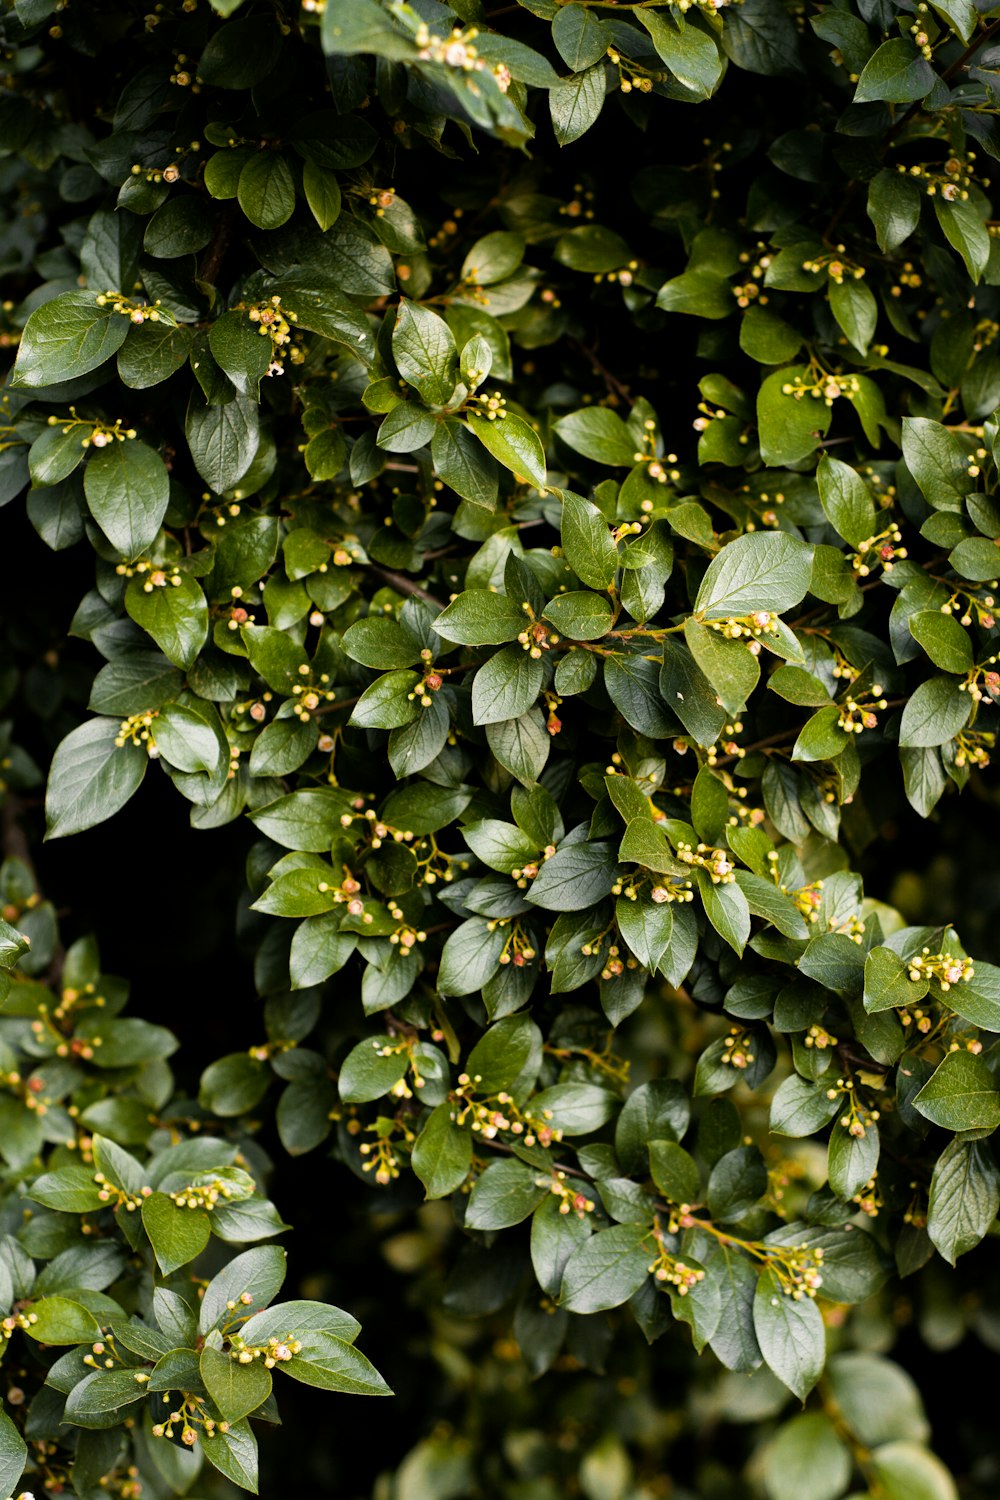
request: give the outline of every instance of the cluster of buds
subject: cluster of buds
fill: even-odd
[[[490,421],[505,420],[507,415],[505,399],[498,390],[491,395],[482,392],[473,399],[478,403],[478,415],[484,416]]]
[[[687,1295],[706,1276],[703,1269],[690,1266],[667,1251],[661,1242],[655,1259],[648,1267],[649,1272],[660,1285],[670,1286],[682,1297]]]
[[[954,154],[945,161],[942,172],[935,172],[917,164],[907,167],[901,163],[897,167],[898,172],[922,183],[928,197],[939,196],[947,202],[968,201],[970,186],[972,182],[971,164],[975,159],[975,153],[969,151],[964,162]],[[983,179],[983,186],[989,186],[989,179]],[[929,51],[925,51],[925,56],[930,56]]]
[[[851,1201],[857,1205],[860,1211],[870,1218],[875,1218],[883,1204],[877,1181],[877,1173],[875,1173],[864,1186],[864,1187],[854,1194]]]
[[[173,1191],[169,1195],[178,1208],[214,1210],[221,1200],[224,1204],[232,1200],[241,1201],[252,1195],[253,1184],[251,1179],[245,1184],[228,1181],[206,1173],[204,1178],[195,1180],[183,1188]]]
[[[822,900],[823,880],[818,880],[802,886],[791,893],[783,884],[780,888],[784,894],[789,894],[799,912],[808,923],[815,924],[819,921],[819,911]],[[777,855],[773,855],[772,870],[777,884]]]
[[[505,1090],[479,1101],[473,1097],[482,1081],[481,1076],[464,1073],[458,1077],[458,1088],[449,1095],[452,1104],[451,1119],[461,1126],[468,1121],[473,1132],[488,1140],[508,1132],[528,1146],[538,1145],[544,1147],[562,1139],[562,1131],[551,1125],[552,1111],[546,1109],[539,1118],[521,1110]]]
[[[348,873],[339,886],[333,887],[327,881],[322,881],[317,884],[318,893],[331,895],[334,904],[347,904],[347,913],[352,916],[364,916],[364,900],[360,894],[361,888],[360,883]]]
[[[634,275],[639,267],[639,262],[631,259],[624,267],[594,274],[593,279],[596,285],[604,281],[615,282],[624,287],[630,286],[634,280]],[[556,306],[562,306],[553,296],[548,299],[542,293],[542,300],[549,300],[553,300]]]
[[[826,1098],[831,1101],[845,1095],[848,1107],[840,1117],[839,1124],[854,1138],[863,1139],[871,1126],[877,1124],[881,1113],[876,1109],[867,1109],[861,1103],[855,1091],[854,1084],[850,1079],[838,1078],[835,1085],[830,1086],[826,1091]]]
[[[873,696],[881,692],[881,685],[874,685],[872,689],[872,699],[869,703],[860,702],[849,696],[844,702],[838,705],[838,726],[844,733],[859,735],[865,730],[875,729],[878,725],[878,718],[875,710],[884,710],[888,707],[886,698]]]
[[[182,88],[190,88],[193,94],[200,93],[203,80],[191,70],[190,60],[185,53],[175,53],[176,63],[173,71],[170,76],[170,82]]]
[[[941,952],[932,954],[926,946],[919,954],[907,960],[908,978],[915,983],[922,980],[936,983],[945,994],[953,985],[970,982],[975,972],[972,959]]]
[[[152,712],[145,712],[129,716],[121,722],[114,743],[117,748],[122,748],[127,742],[139,747],[145,747],[149,756],[154,759],[159,756],[150,731],[156,714]]]
[[[186,1394],[178,1410],[171,1411],[166,1421],[154,1424],[151,1428],[152,1437],[172,1439],[176,1428],[180,1427],[179,1438],[184,1447],[192,1448],[198,1440],[200,1428],[201,1437],[211,1440],[217,1432],[228,1433],[230,1429],[229,1421],[214,1419],[210,1414],[202,1397]],[[164,1396],[165,1403],[169,1400],[169,1393]]]
[[[822,1273],[824,1254],[822,1247],[809,1247],[801,1245],[788,1250],[763,1246],[769,1268],[774,1271],[785,1295],[799,1302],[805,1297],[814,1299],[823,1282]]]
[[[77,417],[75,407],[70,406],[70,418],[61,418],[51,414],[47,419],[47,425],[51,427],[60,427],[64,435],[68,434],[76,427],[84,429],[80,438],[81,447],[86,449],[92,446],[99,449],[114,443],[137,438],[136,428],[123,428],[120,418],[112,426],[98,420],[90,420]]]
[[[694,901],[694,893],[691,880],[682,883],[668,882],[654,884],[650,890],[650,898],[655,904],[676,903],[687,903]]]
[[[148,594],[156,589],[170,586],[181,587],[182,579],[180,571],[177,567],[156,567],[146,561],[140,561],[132,565],[121,563],[115,567],[116,575],[130,579],[136,576],[143,577],[143,591]]]
[[[258,333],[269,338],[272,345],[272,359],[266,372],[268,376],[283,373],[283,362],[286,355],[295,363],[300,364],[305,359],[304,351],[298,346],[290,347],[292,334],[291,324],[297,322],[297,315],[293,312],[283,313],[280,306],[281,298],[275,294],[265,303],[251,305],[246,309],[249,320],[256,325]]]
[[[336,696],[335,690],[331,687],[329,673],[319,673],[318,682],[295,683],[292,688],[292,695],[296,700],[293,705],[293,712],[303,722],[308,721],[312,713],[320,707],[322,702],[332,702]],[[311,679],[311,670],[308,665],[303,663],[298,668],[299,675]]]
[[[176,160],[163,168],[155,167],[143,168],[142,164],[134,163],[130,170],[132,178],[142,177],[147,183],[157,185],[164,183],[172,185],[180,179],[181,169]],[[180,157],[189,153],[197,153],[201,148],[200,141],[191,141],[188,146],[178,146],[175,151],[175,156]]]
[[[898,273],[898,282],[890,285],[890,295],[897,298],[902,296],[904,288],[916,290],[923,285],[923,278],[921,274],[915,267],[912,262],[905,261]]]
[[[746,639],[752,643],[757,643],[758,651],[760,638],[764,635],[778,633],[778,615],[771,611],[759,610],[743,616],[727,618],[708,622],[710,628],[730,640]]]
[[[710,16],[733,4],[737,5],[742,4],[744,0],[675,0],[676,8],[683,13],[691,9],[701,9]]]
[[[395,200],[395,188],[389,188],[381,189],[373,188],[369,191],[368,200],[369,206],[374,208],[376,217],[384,217],[387,211],[392,208]]]
[[[230,1357],[234,1362],[245,1365],[261,1359],[266,1368],[271,1369],[280,1363],[290,1362],[301,1350],[303,1344],[298,1340],[286,1335],[285,1338],[271,1337],[265,1345],[257,1346],[247,1345],[236,1337],[231,1340]]]
[[[802,262],[802,269],[809,273],[818,274],[825,270],[831,280],[840,285],[846,280],[860,280],[865,276],[865,268],[850,260],[844,254],[846,246],[838,244],[833,251]]]
[[[16,1330],[27,1330],[38,1321],[38,1313],[18,1311],[6,1315],[0,1322],[0,1328],[4,1341],[9,1341]]]
[[[162,311],[160,300],[156,299],[152,304],[136,302],[117,291],[110,290],[96,295],[95,300],[98,306],[110,306],[113,312],[128,317],[133,324],[141,324],[147,321],[153,322],[164,321],[175,327],[174,320],[171,315]]]
[[[559,1199],[558,1213],[565,1216],[573,1214],[581,1220],[585,1219],[587,1214],[594,1212],[596,1206],[595,1201],[566,1181],[566,1172],[557,1169],[550,1179],[542,1177],[537,1180],[537,1187],[549,1185],[549,1191]]]
[[[713,884],[726,884],[735,882],[735,869],[729,851],[714,847],[701,842],[695,848],[688,842],[679,842],[676,847],[677,856],[680,861],[704,870]]]
[[[740,746],[735,739],[731,737],[742,733],[744,728],[742,721],[737,720],[723,726],[722,734],[726,737],[707,747],[705,752],[707,763],[710,767],[715,766],[721,753],[739,759],[745,758],[746,749]],[[677,740],[672,744],[676,753],[685,754],[688,747],[686,740]],[[747,794],[746,788],[730,788],[731,793],[744,800]],[[740,809],[740,816],[745,810]]]
[[[512,965],[518,969],[532,963],[537,955],[535,948],[529,934],[521,928],[520,924],[515,922],[506,937],[503,949],[498,961],[501,966]]]
[[[409,1141],[414,1137],[398,1121],[379,1116],[374,1125],[368,1126],[368,1132],[376,1135],[373,1142],[364,1141],[359,1147],[359,1152],[363,1159],[362,1172],[373,1175],[375,1182],[382,1186],[387,1186],[400,1175],[400,1162],[392,1140],[397,1128],[402,1130],[405,1138]]]
[[[851,914],[835,925],[831,926],[830,930],[834,932],[847,937],[858,946],[863,946],[865,935],[864,923],[858,914]],[[826,800],[832,800],[829,796]]]
[[[858,377],[853,375],[842,375],[818,371],[804,376],[796,376],[793,380],[782,385],[782,393],[799,402],[808,395],[811,399],[821,400],[830,408],[840,396],[852,402],[861,389]]]
[[[507,66],[502,63],[488,65],[479,55],[474,43],[479,34],[477,28],[454,28],[448,37],[443,38],[431,33],[427,24],[421,23],[418,27],[414,38],[418,49],[417,55],[420,60],[440,63],[466,73],[490,71],[500,92],[506,95],[512,76]]]
[[[91,1349],[82,1359],[83,1363],[93,1369],[112,1369],[124,1363],[116,1347],[113,1335],[106,1331],[99,1340],[92,1345]],[[149,1375],[137,1370],[135,1379],[142,1385],[148,1381]]]
[[[902,538],[900,528],[894,523],[883,531],[863,540],[857,547],[852,560],[852,567],[859,577],[865,578],[871,574],[873,567],[881,566],[885,572],[891,571],[895,561],[907,559],[908,551],[898,545]]]
[[[407,695],[409,701],[419,701],[421,706],[425,708],[430,707],[433,701],[431,695],[441,689],[444,679],[438,671],[428,671],[424,676]],[[423,652],[422,655],[430,656],[430,652]]]
[[[806,1048],[822,1051],[837,1045],[838,1038],[828,1032],[821,1025],[812,1024],[808,1029],[803,1038],[803,1043]]]
[[[743,1071],[755,1060],[755,1054],[751,1051],[752,1041],[751,1035],[740,1027],[732,1025],[726,1037],[721,1057],[722,1063]]]
[[[766,252],[766,247],[763,242],[758,242],[755,256],[746,251],[740,252],[739,259],[741,265],[749,268],[749,280],[734,286],[732,290],[740,308],[744,309],[754,303],[761,306],[766,305],[769,299],[760,286],[772,261],[772,256]],[[714,170],[722,170],[722,162],[714,164]],[[732,149],[727,142],[723,147],[724,151]]]
[[[996,737],[993,733],[973,731],[962,731],[955,738],[954,762],[957,767],[974,766],[984,769],[989,765]],[[1000,678],[996,685],[996,690],[1000,692]],[[996,677],[995,672],[986,676]],[[995,696],[992,685],[989,690]]]
[[[412,953],[417,945],[426,942],[427,935],[425,931],[416,929],[403,920],[404,915],[401,908],[395,906],[390,913],[394,918],[402,923],[398,928],[389,935],[389,943],[399,948],[400,956],[405,957]]]
[[[667,75],[660,71],[651,72],[633,61],[624,57],[616,46],[612,45],[607,48],[606,55],[610,63],[618,69],[619,77],[619,87],[624,95],[635,89],[643,93],[651,93],[654,82],[663,81]]]
[[[109,1181],[103,1173],[95,1172],[93,1179],[98,1188],[98,1197],[102,1203],[109,1204],[116,1208],[124,1207],[127,1212],[135,1212],[140,1208],[143,1201],[151,1195],[152,1188],[144,1185],[136,1195]]]
[[[988,701],[995,699],[1000,691],[1000,675],[994,670],[987,670],[981,666],[972,669],[959,685],[959,690],[966,692],[974,702],[979,703],[988,695]],[[998,658],[992,657],[989,664],[995,663]],[[983,686],[979,686],[981,677]]]
[[[560,636],[543,621],[533,620],[529,627],[518,634],[517,641],[532,659],[539,660],[542,654],[560,641]],[[526,601],[521,604],[526,613],[531,613],[531,606]]]
[[[969,1037],[964,1041],[964,1050],[974,1055],[978,1055],[983,1050],[981,1041],[977,1038]],[[961,1041],[954,1039],[949,1042],[948,1052],[956,1052],[962,1050],[963,1045]]]
[[[674,467],[665,468],[657,449],[656,422],[651,418],[646,418],[643,424],[643,448],[633,453],[633,461],[637,464],[645,464],[648,476],[657,483],[664,485],[669,482],[676,482],[680,477],[680,470]],[[647,514],[653,510],[654,502],[647,497],[641,503],[641,509]],[[678,462],[676,453],[667,453],[665,457],[665,464],[673,466]],[[620,281],[626,275],[623,271],[619,276]]]
[[[406,1055],[407,1069],[412,1075],[414,1088],[418,1090],[425,1086],[426,1080],[420,1072],[414,1053],[417,1039],[414,1034],[399,1037],[398,1041],[381,1043],[373,1039],[372,1046],[376,1056],[383,1058]],[[412,1093],[404,1078],[397,1081],[390,1092],[395,1098],[412,1098]]]
[[[992,593],[986,594],[980,599],[974,594],[960,591],[953,594],[949,600],[940,607],[942,613],[952,615],[959,612],[959,623],[967,629],[973,622],[973,616],[982,628],[989,630],[994,627],[995,619],[993,612],[995,605],[995,598]],[[995,590],[998,586],[997,580],[991,580],[989,587]],[[991,665],[996,663],[997,658],[990,658]],[[963,597],[966,601],[963,605]]]

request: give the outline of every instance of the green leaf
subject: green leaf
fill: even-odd
[[[342,1101],[356,1103],[377,1099],[389,1092],[405,1075],[409,1066],[409,1053],[395,1045],[391,1038],[383,1034],[366,1038],[355,1046],[342,1063],[338,1079],[338,1088]]]
[[[35,1179],[30,1188],[29,1197],[34,1201],[60,1212],[69,1213],[97,1212],[102,1205],[100,1185],[95,1182],[93,1171],[82,1166],[70,1166],[46,1173]]]
[[[704,620],[717,620],[763,610],[781,613],[802,601],[809,588],[813,550],[804,542],[783,532],[756,532],[737,538],[724,547],[712,561],[702,580],[695,603],[695,610]]]
[[[689,1153],[675,1142],[655,1140],[649,1143],[650,1170],[655,1184],[668,1200],[676,1205],[697,1203],[701,1195],[701,1175],[697,1165]]]
[[[1000,1124],[1000,1095],[987,1064],[980,1058],[961,1049],[947,1054],[934,1073],[912,1101],[919,1113],[932,1122],[954,1132],[983,1128],[992,1129]]]
[[[827,518],[842,537],[853,547],[858,547],[873,536],[877,528],[874,503],[867,485],[855,469],[843,462],[824,454],[819,463],[816,474],[821,503]]]
[[[507,939],[507,932],[481,917],[472,917],[458,926],[449,936],[443,948],[436,985],[442,994],[464,995],[479,990],[496,971]]]
[[[391,729],[408,724],[420,714],[420,706],[413,693],[420,676],[415,671],[394,671],[383,674],[362,694],[352,712],[350,722],[355,725],[366,728]]]
[[[241,1422],[229,1424],[226,1432],[217,1426],[211,1439],[199,1445],[211,1465],[240,1488],[247,1490],[252,1494],[257,1495],[258,1452],[256,1439],[246,1420]]]
[[[499,649],[476,673],[472,689],[472,714],[475,725],[493,724],[520,717],[533,705],[542,686],[544,671],[542,660],[534,658],[517,643]]]
[[[782,1425],[764,1453],[763,1477],[769,1500],[838,1500],[846,1491],[852,1474],[853,1464],[850,1452],[828,1416],[821,1411],[798,1414]]]
[[[482,589],[470,589],[458,595],[434,621],[432,629],[444,639],[462,644],[479,646],[514,641],[528,624],[528,617],[520,602],[501,594]]]
[[[961,577],[979,582],[988,582],[1000,573],[1000,555],[994,541],[979,537],[972,537],[959,542],[949,553],[949,562]]]
[[[491,1162],[473,1186],[465,1216],[465,1226],[470,1229],[495,1231],[515,1225],[527,1218],[549,1193],[551,1179],[517,1160]]]
[[[208,1393],[221,1415],[227,1422],[235,1423],[258,1409],[271,1393],[272,1375],[260,1359],[244,1364],[218,1349],[207,1346],[200,1351],[199,1366],[202,1380]]]
[[[252,1298],[252,1306],[259,1310],[276,1296],[284,1280],[286,1253],[281,1247],[269,1245],[255,1247],[237,1256],[209,1282],[200,1305],[199,1326],[201,1332],[206,1333],[213,1329],[226,1314],[228,1301],[238,1301],[246,1293]]]
[[[952,614],[945,614],[939,610],[920,610],[910,616],[907,623],[910,632],[923,648],[932,662],[944,671],[964,675],[972,669],[974,659],[970,636]]]
[[[141,575],[130,580],[125,595],[125,606],[129,616],[157,643],[166,658],[178,667],[188,669],[192,667],[207,637],[209,620],[208,605],[201,587],[190,574],[178,573],[162,586],[151,584],[148,591]]]
[[[871,1456],[872,1472],[886,1500],[958,1500],[958,1490],[951,1475],[940,1460],[924,1448],[913,1442],[897,1441],[878,1447]]]
[[[866,354],[877,327],[878,307],[874,294],[865,282],[848,273],[840,281],[832,280],[829,289],[830,307],[836,321],[851,344],[862,354]]]
[[[324,232],[332,227],[340,215],[342,200],[338,177],[310,160],[306,160],[303,169],[303,188],[307,203],[320,229]]]
[[[607,590],[613,582],[618,566],[618,552],[605,519],[595,505],[570,492],[564,491],[562,497],[561,537],[564,554],[571,567],[583,583],[594,589]]]
[[[867,1013],[875,1013],[889,1009],[905,1007],[919,1002],[927,992],[927,981],[912,982],[909,977],[908,967],[898,955],[889,948],[880,946],[872,949],[866,958],[863,1003]]]
[[[99,1428],[117,1424],[104,1419],[111,1415],[117,1419],[119,1413],[125,1414],[127,1409],[143,1399],[146,1393],[141,1377],[144,1372],[127,1368],[110,1370],[100,1370],[88,1375],[73,1388],[68,1397],[65,1410],[66,1420],[81,1427]]]
[[[616,876],[617,865],[608,844],[585,842],[565,846],[545,861],[526,892],[528,901],[547,910],[562,911],[577,911],[594,904],[610,892]]]
[[[560,1305],[569,1312],[589,1314],[616,1307],[628,1300],[647,1279],[652,1251],[647,1241],[651,1241],[651,1228],[647,1223],[620,1225],[599,1231],[576,1249],[565,1266],[560,1295]]]
[[[92,1342],[99,1335],[99,1327],[95,1316],[79,1303],[62,1296],[47,1296],[34,1303],[30,1310],[36,1316],[27,1331],[30,1337],[43,1344],[72,1345]]]
[[[82,831],[113,816],[131,797],[142,781],[148,762],[146,751],[129,741],[120,746],[116,743],[119,733],[119,721],[107,718],[90,719],[70,732],[57,747],[50,769],[46,797],[46,838],[55,838]]]
[[[974,481],[969,475],[964,450],[956,437],[941,424],[928,419],[904,417],[902,424],[902,450],[907,467],[926,500],[934,509],[961,512],[965,495],[974,488]]]
[[[284,1374],[311,1386],[353,1395],[388,1396],[393,1394],[379,1373],[367,1358],[349,1343],[333,1335],[320,1331],[304,1333],[299,1341],[303,1347],[291,1360],[278,1366]]]
[[[732,883],[715,884],[704,871],[698,869],[696,873],[698,885],[707,917],[720,936],[741,956],[750,934],[750,912],[747,899],[739,885]]]
[[[13,1494],[22,1475],[27,1457],[27,1447],[19,1432],[6,1412],[0,1412],[0,1490],[7,1494]]]
[[[444,406],[449,402],[458,379],[456,343],[448,324],[434,312],[413,301],[400,300],[392,336],[393,356],[401,375],[431,406]]]
[[[613,624],[613,612],[610,600],[590,591],[573,590],[565,594],[555,596],[545,607],[544,615],[561,634],[573,640],[588,641],[599,639],[611,629]]]
[[[91,454],[84,472],[84,488],[90,512],[116,550],[129,561],[145,551],[156,538],[165,515],[169,499],[169,478],[164,463],[158,454],[141,441],[132,439],[121,442],[115,441]]]
[[[445,1197],[457,1190],[467,1178],[472,1162],[472,1138],[470,1132],[458,1126],[453,1119],[453,1107],[447,1100],[433,1111],[418,1136],[413,1148],[412,1158],[413,1170],[425,1189],[429,1200]]]
[[[877,1126],[869,1122],[862,1136],[854,1136],[849,1132],[850,1116],[845,1114],[831,1133],[828,1151],[828,1178],[831,1189],[843,1200],[850,1200],[864,1188],[876,1171],[879,1157],[880,1138]]]
[[[900,747],[926,747],[946,744],[965,727],[971,715],[973,704],[969,694],[962,692],[952,677],[935,676],[920,684],[904,707],[899,735]]]
[[[683,14],[669,21],[660,12],[640,10],[637,17],[649,33],[657,52],[680,84],[700,99],[709,99],[722,78],[723,65],[714,39],[687,21]]]
[[[760,1274],[753,1302],[753,1325],[765,1362],[777,1378],[803,1402],[822,1372],[825,1356],[825,1333],[821,1314],[814,1300],[805,1295],[798,1301],[786,1293],[774,1270],[766,1269]]]
[[[761,457],[768,466],[782,466],[799,463],[814,452],[829,429],[832,418],[832,408],[827,406],[821,393],[812,394],[816,378],[803,366],[786,366],[767,377],[760,387],[757,400],[757,417]],[[796,380],[804,383],[797,387]]]
[[[11,382],[16,387],[38,387],[74,379],[98,368],[121,347],[131,327],[128,317],[114,312],[111,304],[98,304],[99,291],[69,291],[46,302],[31,313],[23,330]]]
[[[796,1138],[800,1138],[817,1133],[837,1114],[842,1102],[839,1094],[832,1100],[828,1099],[826,1085],[792,1074],[782,1082],[771,1101],[770,1130],[776,1134]]]
[[[636,444],[623,419],[607,407],[588,407],[559,418],[554,425],[554,430],[571,449],[597,462],[615,466],[631,468],[635,462]]]
[[[203,480],[217,493],[223,493],[234,488],[247,473],[256,455],[261,438],[257,403],[247,396],[239,395],[224,405],[200,405],[197,395],[193,394],[187,410],[185,433],[195,467]]]
[[[913,232],[919,223],[922,195],[918,184],[909,177],[894,170],[883,169],[874,176],[869,185],[867,205],[868,215],[875,227],[878,245],[882,253],[888,253],[898,248]]]
[[[934,200],[934,209],[938,222],[948,241],[961,257],[973,283],[978,283],[987,267],[991,251],[991,241],[988,229],[974,201],[947,201],[937,195]]]
[[[981,1242],[995,1221],[1000,1207],[1000,1173],[991,1149],[985,1141],[965,1141],[955,1139],[950,1141],[935,1164],[929,1194],[927,1231],[938,1252],[952,1265]]]
[[[903,38],[894,38],[883,43],[870,58],[861,74],[854,95],[854,103],[884,100],[892,102],[907,103],[922,99],[929,93],[935,82],[934,70],[911,41]]]
[[[208,1213],[201,1209],[181,1208],[164,1193],[156,1192],[142,1202],[142,1220],[162,1274],[167,1275],[194,1259],[206,1246],[211,1236],[211,1227]]]
[[[295,188],[291,169],[284,155],[278,151],[265,149],[256,153],[247,160],[240,173],[237,195],[240,207],[251,223],[261,229],[272,230],[281,226],[291,217],[295,206]]]
[[[603,62],[598,63],[549,89],[549,105],[555,138],[560,146],[569,145],[586,133],[599,117],[605,98],[606,83]]]
[[[544,451],[540,440],[530,425],[514,412],[507,412],[504,418],[491,421],[485,416],[472,411],[467,418],[470,430],[494,459],[513,473],[518,480],[542,489],[546,487],[546,469]]]
[[[453,420],[436,423],[431,443],[431,455],[435,470],[439,477],[462,498],[491,511],[496,507],[499,479],[496,463],[464,425]]]

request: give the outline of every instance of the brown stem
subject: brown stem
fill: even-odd
[[[213,237],[206,249],[199,268],[198,279],[203,282],[214,286],[223,261],[230,244],[238,212],[236,205],[230,202],[218,216]]]
[[[368,564],[370,570],[387,584],[398,592],[419,598],[439,609],[445,608],[440,600],[422,588],[414,581],[399,573],[383,568],[376,564]]]

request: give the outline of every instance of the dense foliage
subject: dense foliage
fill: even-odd
[[[479,0],[306,0],[298,17],[267,0],[131,4],[13,0],[2,21],[3,344],[16,353],[5,384],[0,499],[71,563],[53,599],[54,646],[5,618],[0,1061],[0,1289],[10,1382],[0,1423],[0,1494],[160,1496],[257,1490],[257,1422],[277,1419],[271,1371],[335,1392],[386,1394],[350,1315],[313,1298],[280,1302],[286,1203],[265,1197],[272,1154],[315,1154],[312,1181],[331,1205],[355,1181],[373,1255],[402,1222],[422,1225],[442,1272],[422,1285],[445,1376],[507,1417],[501,1461],[482,1410],[428,1436],[377,1492],[394,1500],[760,1494],[775,1500],[952,1500],[911,1376],[884,1357],[913,1304],[946,1305],[996,1219],[1000,969],[962,945],[962,912],[934,892],[918,926],[891,905],[885,853],[900,831],[991,814],[1000,573],[1000,248],[988,177],[1000,149],[998,62],[990,4],[842,0],[805,9],[775,0],[521,0],[488,13]],[[93,937],[60,945],[55,908],[38,887],[41,785],[49,840],[101,826],[141,791],[146,772],[168,777],[210,863],[213,831],[240,820],[247,848],[217,919],[253,944],[260,1011],[225,994],[227,1054],[210,1061],[158,1020],[123,1016],[129,986],[102,971]],[[669,1451],[684,1424],[743,1423],[751,1438],[675,1473]],[[141,864],[147,897],[184,933],[184,883],[158,882],[155,861]],[[494,1355],[468,1367],[457,1317],[491,1319]],[[135,868],[112,823],[101,834],[109,890]],[[503,1372],[519,1352],[525,1375],[554,1382],[550,1431],[534,1388]],[[986,1342],[998,1340],[979,1291],[964,1307]],[[962,1474],[969,1496],[990,1492],[990,1469]]]

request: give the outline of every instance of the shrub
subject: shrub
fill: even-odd
[[[5,1174],[0,1284],[13,1380],[0,1426],[0,1493],[169,1496],[227,1481],[257,1491],[256,1420],[276,1421],[272,1370],[333,1392],[387,1394],[350,1314],[311,1298],[280,1302],[286,1226],[266,1192],[269,1148],[315,1157],[321,1195],[348,1193],[371,1256],[401,1223],[439,1241],[449,1314],[490,1319],[494,1350],[466,1380],[508,1444],[498,1459],[481,1412],[425,1437],[441,1408],[424,1392],[418,1445],[380,1495],[657,1496],[671,1481],[792,1500],[834,1500],[852,1487],[891,1500],[953,1497],[910,1377],[888,1361],[903,1279],[931,1299],[996,1221],[1000,969],[965,948],[940,892],[918,923],[895,908],[885,853],[900,831],[920,850],[919,819],[973,830],[960,790],[997,804],[985,771],[995,739],[1000,254],[985,171],[1000,149],[990,7],[855,0],[805,11],[774,0],[523,0],[488,13],[478,0],[307,0],[299,17],[261,0],[103,7],[15,0],[3,19],[7,72],[0,102],[8,375],[0,495],[58,555],[51,565],[11,522],[8,567],[59,577],[54,650],[7,612],[0,1135]],[[211,1062],[162,1024],[123,1015],[128,985],[103,973],[94,938],[60,946],[55,908],[40,890],[39,784],[49,840],[91,830],[111,895],[133,878],[113,818],[139,790],[152,760],[189,806],[195,859],[213,859],[207,831],[239,822],[247,869],[226,876],[264,1012],[226,1011],[234,1050]],[[672,1455],[686,1385],[701,1391],[682,1423],[749,1422],[729,1461]],[[466,1334],[442,1323],[440,1363],[458,1385]],[[155,864],[145,887],[184,932],[184,890],[158,886]],[[441,1288],[423,1286],[423,1310],[380,1309],[397,1330],[435,1313]],[[503,1370],[516,1352],[564,1413]],[[401,1341],[380,1362],[391,1382],[409,1379]],[[600,1429],[638,1391],[624,1436]],[[368,1450],[367,1488],[387,1455]]]

